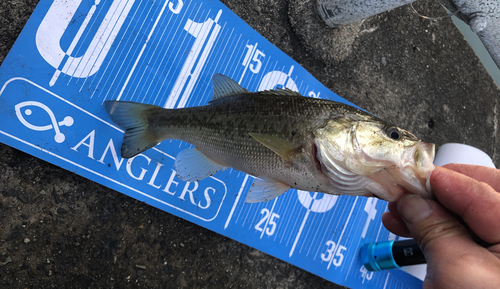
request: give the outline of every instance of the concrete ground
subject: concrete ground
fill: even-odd
[[[129,287],[168,288],[339,288],[339,286],[260,252],[130,198],[0,143],[0,288],[47,288],[51,287],[94,288],[125,288]],[[314,12],[314,1],[293,0],[222,0],[225,4],[265,37],[297,61],[334,92],[385,119],[413,132],[426,141],[439,145],[450,142],[465,143],[479,148],[492,156],[496,165],[500,165],[498,110],[500,91],[450,19],[442,7],[433,1],[425,0],[387,12],[337,30],[322,25]],[[0,4],[0,63],[4,59],[38,1],[2,0]]]

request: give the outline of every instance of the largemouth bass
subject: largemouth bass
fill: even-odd
[[[214,97],[207,105],[177,109],[164,109],[157,106],[131,102],[105,101],[104,106],[114,122],[125,131],[121,152],[122,157],[130,158],[167,139],[177,139],[193,144],[195,147],[180,152],[175,159],[176,176],[185,181],[198,181],[230,167],[256,177],[247,196],[246,202],[268,201],[293,188],[301,190],[340,195],[374,196],[389,201],[396,201],[406,192],[431,197],[432,192],[428,180],[433,169],[434,145],[422,142],[410,132],[389,124],[370,114],[351,106],[328,100],[305,97],[296,92],[282,89],[257,92],[248,91],[226,76],[215,74],[213,78]]]

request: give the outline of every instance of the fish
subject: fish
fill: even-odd
[[[221,74],[214,74],[212,78],[213,88],[213,98],[206,105],[173,109],[165,109],[155,105],[113,100],[106,101],[102,104],[114,123],[125,131],[121,151],[122,158],[131,158],[170,138],[189,143],[194,146],[181,151],[176,157],[174,164],[178,179],[190,182],[200,181],[230,167],[253,176],[254,180],[246,198],[246,202],[253,203],[272,200],[291,189],[337,195],[376,197],[388,201],[396,201],[406,193],[419,194],[426,198],[433,198],[429,180],[432,171],[435,148],[434,144],[422,142],[410,132],[388,123],[377,117],[356,107],[325,99],[306,97],[287,88],[254,92],[249,91],[230,78]]]

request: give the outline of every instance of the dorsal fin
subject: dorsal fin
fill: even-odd
[[[221,98],[227,96],[245,93],[248,93],[249,91],[241,87],[238,83],[226,76],[221,74],[214,74],[212,78],[213,86],[213,100]]]
[[[264,93],[269,95],[284,96],[288,96],[303,97],[300,93],[289,89],[285,87],[284,89],[280,88],[278,88],[274,90],[269,90],[261,91]]]

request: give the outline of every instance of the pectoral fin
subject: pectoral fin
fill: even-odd
[[[281,157],[288,163],[292,162],[291,161],[291,157],[296,154],[300,151],[298,149],[293,147],[292,145],[278,137],[267,134],[259,133],[250,133],[248,134],[257,141],[277,154]]]
[[[276,181],[272,180],[267,180],[256,178],[253,183],[248,193],[246,198],[246,202],[249,203],[265,202],[273,199],[281,195],[290,189],[291,187],[281,182]]]
[[[190,148],[182,151],[177,155],[174,165],[176,169],[177,175],[181,180],[190,182],[199,181],[207,177],[211,176],[220,171],[228,168],[224,166],[215,162],[203,154],[195,148]]]

